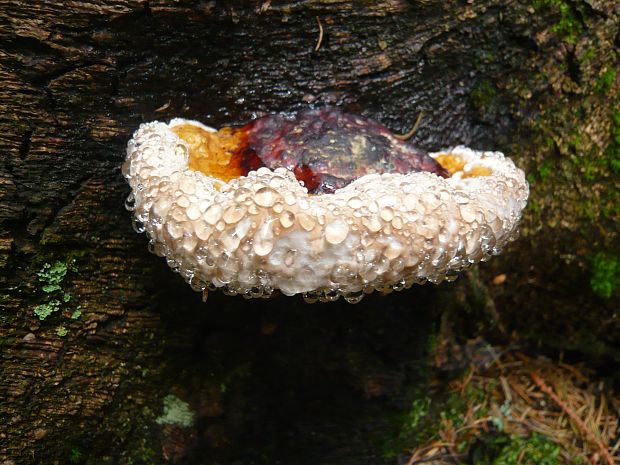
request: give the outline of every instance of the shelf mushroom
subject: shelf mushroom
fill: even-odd
[[[142,124],[128,144],[123,172],[132,189],[126,207],[134,212],[134,228],[150,237],[150,250],[166,259],[198,292],[219,289],[230,295],[240,294],[247,298],[269,296],[276,290],[289,296],[301,293],[308,302],[337,300],[340,296],[352,304],[360,301],[365,294],[378,290],[388,292],[428,281],[435,283],[455,279],[458,272],[497,253],[516,236],[516,228],[530,191],[523,172],[499,152],[477,152],[461,146],[426,155],[396,137],[381,124],[331,108],[304,111],[291,115],[272,115],[256,119],[243,126],[216,130],[195,121],[180,119]]]

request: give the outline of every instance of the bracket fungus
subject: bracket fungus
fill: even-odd
[[[221,289],[227,294],[248,297],[267,297],[277,290],[286,295],[302,294],[307,301],[331,301],[343,296],[350,303],[358,302],[368,292],[406,289],[414,283],[452,281],[458,272],[474,263],[488,259],[516,237],[516,227],[530,192],[523,172],[501,153],[472,151],[464,146],[426,155],[394,136],[387,128],[375,122],[326,107],[286,116],[272,115],[256,119],[243,126],[216,130],[195,121],[180,119],[142,124],[128,144],[123,172],[132,189],[126,207],[134,212],[134,228],[150,237],[150,250],[162,257],[198,291]]]

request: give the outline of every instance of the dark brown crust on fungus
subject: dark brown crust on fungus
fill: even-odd
[[[298,180],[302,180],[311,194],[331,193],[365,174],[402,173],[428,171],[447,178],[447,173],[438,163],[426,154],[399,140],[383,125],[362,117],[345,113],[334,107],[303,111],[291,117],[274,115],[252,121],[242,128],[248,132],[248,149],[254,152],[264,165],[272,169],[284,167],[294,172]]]

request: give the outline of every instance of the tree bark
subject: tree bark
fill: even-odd
[[[455,338],[517,334],[525,343],[596,356],[597,363],[620,362],[619,282],[620,278],[620,111],[618,65],[620,6],[615,0],[445,1],[441,0],[194,1],[21,2],[0,0],[0,371],[0,464],[53,463],[389,463],[382,448],[397,431],[391,417],[406,410],[416,390],[425,389],[431,377],[428,358],[441,316],[456,328]],[[422,111],[425,115],[412,143],[430,151],[459,144],[505,152],[528,173],[533,193],[522,224],[522,237],[500,256],[454,284],[430,285],[387,296],[372,296],[356,307],[341,302],[310,306],[298,298],[249,301],[215,294],[205,303],[160,259],[147,253],[146,239],[134,233],[122,204],[129,190],[120,173],[126,143],[140,122],[183,116],[217,127],[243,122],[259,115],[330,104],[378,120],[400,134],[408,131]],[[194,418],[183,427],[184,402]],[[318,51],[318,17],[325,32]],[[500,320],[486,332],[488,315]],[[163,411],[166,397],[177,409]]]

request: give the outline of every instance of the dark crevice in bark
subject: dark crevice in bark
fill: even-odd
[[[123,29],[139,23],[145,19],[150,20],[154,18],[153,12],[150,6],[150,2],[146,1],[142,3],[142,8],[137,8],[133,11],[119,15],[116,17],[109,20],[101,26],[110,27],[116,29],[120,28]]]
[[[49,105],[49,110],[53,112],[56,108],[56,101],[52,92],[48,87],[44,87],[44,91],[46,95],[47,99],[46,99]]]
[[[568,51],[566,56],[567,64],[567,69],[570,77],[572,81],[579,85],[581,84],[581,72],[580,65],[575,55],[574,49]]]
[[[19,152],[21,160],[25,159],[30,149],[31,139],[32,136],[35,130],[31,129],[26,132],[22,138],[22,142],[20,146]]]
[[[527,50],[531,50],[533,52],[539,52],[539,47],[534,38],[528,35],[508,34],[507,37],[516,45],[520,48]]]
[[[86,183],[92,179],[95,174],[89,173],[76,180],[67,187],[63,196],[56,199],[53,205],[48,205],[45,210],[32,211],[27,222],[26,230],[33,240],[39,240],[46,229],[52,225],[56,221],[58,217],[65,208],[69,207]]]
[[[68,64],[52,71],[45,73],[40,73],[29,80],[33,85],[46,88],[54,81],[64,76],[65,75],[83,68],[95,65],[110,65],[107,62],[98,60],[87,60]]]
[[[68,349],[68,341],[65,341],[65,342],[62,346],[58,352],[56,360],[56,367],[59,368],[61,367],[66,353]]]
[[[148,16],[152,16],[152,12],[149,1],[144,1],[143,4],[144,9],[144,13]]]
[[[42,40],[32,37],[14,37],[8,36],[10,37],[3,49],[8,52],[15,53],[21,53],[29,55],[35,55],[50,56],[60,60],[61,54],[46,42],[47,38]]]

